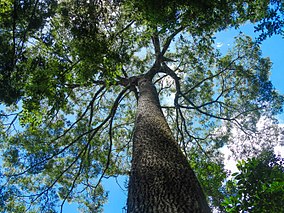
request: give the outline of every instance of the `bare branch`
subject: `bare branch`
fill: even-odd
[[[175,106],[178,107],[189,109],[194,109],[203,114],[209,116],[213,118],[217,118],[218,119],[231,121],[235,119],[229,118],[214,115],[204,111],[199,108],[183,93],[181,91],[180,85],[179,78],[174,71],[169,68],[166,64],[167,63],[163,63],[164,72],[165,72],[173,78],[175,82],[176,86],[176,92],[174,102]],[[192,107],[187,106],[183,106],[178,103],[178,100],[180,96],[184,98]]]
[[[189,138],[193,138],[193,137],[189,132],[186,124],[186,120],[185,117],[184,117],[182,112],[180,108],[179,107],[179,111],[182,121],[182,125],[183,123],[185,133],[187,134]],[[203,148],[199,142],[198,140],[195,140],[199,148],[206,156],[207,157],[210,159],[210,158],[207,153]],[[185,147],[184,148],[185,150]]]

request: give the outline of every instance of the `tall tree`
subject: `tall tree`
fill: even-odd
[[[138,104],[133,142],[133,156],[130,177],[127,208],[128,212],[210,212],[204,195],[202,189],[197,180],[185,157],[179,148],[163,115],[159,102],[157,93],[153,84],[151,75],[147,75],[138,80],[139,95]]]
[[[214,47],[214,33],[229,27],[237,27],[246,21],[259,22],[258,29],[264,31],[271,21],[278,24],[277,33],[282,33],[282,5],[280,1],[203,1],[147,1],[100,1],[69,0],[57,1],[4,1],[1,5],[0,33],[1,43],[0,65],[1,102],[7,105],[1,109],[1,148],[2,158],[0,207],[3,212],[54,212],[59,205],[61,212],[66,201],[79,202],[85,211],[99,212],[106,198],[101,182],[103,177],[130,173],[127,212],[209,212],[206,196],[212,205],[217,204],[218,188],[226,176],[218,149],[225,144],[233,126],[252,130],[261,116],[272,117],[282,110],[283,97],[276,92],[269,80],[270,60],[261,56],[260,46],[249,37],[241,34],[236,40],[235,48],[223,57]],[[227,133],[216,137],[216,129],[226,124]]]

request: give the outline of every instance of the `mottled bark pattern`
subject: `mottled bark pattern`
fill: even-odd
[[[156,90],[150,79],[143,78],[138,81],[139,93],[138,105],[134,137],[132,167],[130,176],[127,207],[127,213],[201,213],[210,211],[203,193],[194,173],[190,167],[185,157],[179,148],[177,143],[173,137],[171,131],[161,110]]]

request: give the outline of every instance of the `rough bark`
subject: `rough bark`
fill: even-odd
[[[201,187],[193,171],[190,167],[186,158],[181,151],[173,136],[161,109],[157,93],[155,88],[150,79],[145,78],[141,78],[138,83],[139,93],[138,104],[133,143],[133,152],[132,165],[129,183],[127,206],[127,213],[204,213],[210,211]]]

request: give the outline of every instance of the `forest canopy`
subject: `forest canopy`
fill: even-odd
[[[88,212],[99,212],[107,198],[101,182],[102,178],[129,174],[130,169],[137,98],[139,94],[137,81],[143,76],[150,76],[157,89],[163,112],[176,140],[198,177],[212,206],[224,210],[221,204],[226,196],[221,186],[228,175],[224,168],[220,147],[229,146],[233,130],[238,129],[248,137],[256,134],[258,121],[263,118],[269,119],[267,128],[274,132],[275,140],[266,140],[265,148],[272,149],[281,133],[275,116],[282,112],[284,98],[273,86],[269,77],[272,64],[269,58],[263,57],[260,44],[264,40],[276,34],[283,35],[283,3],[279,0],[232,1],[224,0],[205,1],[151,0],[87,0],[36,0],[22,1],[1,0],[0,5],[0,145],[1,154],[0,207],[1,212],[49,212],[62,211],[66,202],[79,202],[80,208]],[[216,47],[214,37],[216,33],[229,28],[237,28],[248,22],[254,24],[259,36],[255,39],[243,34],[236,37],[234,46],[224,56]],[[245,149],[234,154],[249,153]]]

